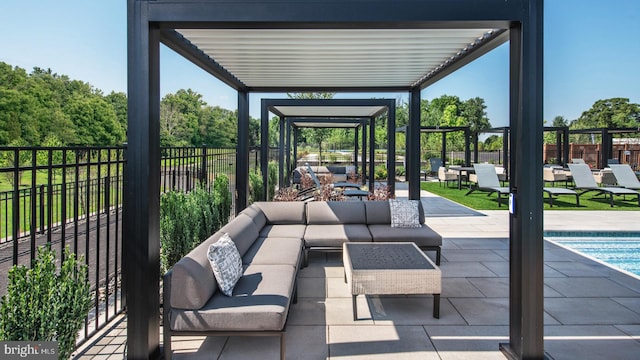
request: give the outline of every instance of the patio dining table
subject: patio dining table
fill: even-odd
[[[460,191],[461,187],[461,180],[464,172],[467,175],[471,173],[475,173],[475,171],[474,167],[462,166],[450,166],[449,169],[455,171],[457,174],[458,188]]]

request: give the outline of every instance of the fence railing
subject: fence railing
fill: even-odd
[[[89,278],[93,294],[93,308],[86,319],[80,342],[83,342],[104,326],[123,310],[122,271],[122,209],[124,172],[126,160],[126,147],[46,147],[1,147],[0,152],[0,297],[6,293],[8,270],[15,264],[31,266],[39,246],[49,244],[61,258],[66,247],[78,255],[82,255],[89,269]],[[216,174],[225,173],[230,179],[230,191],[235,194],[235,149],[215,149],[204,146],[195,148],[179,147],[162,148],[161,167],[161,193],[172,190],[189,191],[199,184],[210,190]]]

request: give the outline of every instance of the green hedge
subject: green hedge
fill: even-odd
[[[164,273],[191,250],[218,230],[228,222],[231,209],[231,195],[229,189],[229,179],[224,175],[217,175],[213,188],[211,192],[199,187],[189,193],[184,193],[173,191],[163,194],[160,200],[160,233],[161,249],[160,253],[161,267],[161,273]]]

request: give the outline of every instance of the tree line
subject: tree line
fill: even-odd
[[[127,118],[127,95],[121,92],[112,92],[106,95],[87,82],[71,79],[66,75],[59,75],[50,69],[34,68],[32,72],[0,62],[0,146],[12,145],[17,146],[97,146],[120,145],[126,141]],[[237,112],[207,104],[199,93],[190,89],[168,94],[161,99],[160,120],[161,146],[190,146],[235,147],[237,142]],[[478,97],[462,100],[458,96],[444,95],[431,100],[422,99],[420,103],[421,126],[469,126],[472,132],[492,128],[486,113],[486,105],[483,98]],[[561,116],[555,117],[549,126],[567,126],[572,129],[605,127],[614,128],[636,128],[640,126],[640,105],[629,102],[629,98],[612,98],[597,101],[577,119],[570,121]],[[353,143],[353,130],[343,129],[303,129],[300,135],[301,142],[321,147],[325,144],[332,144],[336,149],[351,148]],[[388,140],[385,116],[376,121],[375,137],[378,147],[385,148]],[[396,126],[401,127],[408,123],[409,108],[407,102],[398,102],[396,109]],[[464,139],[461,131],[447,134],[447,148],[454,150],[464,148]],[[438,149],[441,145],[441,134],[421,134],[423,147],[429,149]],[[260,121],[250,117],[249,127],[250,133],[249,145],[259,145]],[[501,149],[502,145],[501,137],[493,134],[480,145],[483,150]],[[269,125],[269,143],[273,146],[278,145],[278,118],[272,118]],[[334,93],[302,93],[298,94],[286,94],[291,98],[332,98]],[[397,135],[396,142],[399,148],[404,147],[404,136]],[[545,134],[545,142],[554,142],[555,134]]]

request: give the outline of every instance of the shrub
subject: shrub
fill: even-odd
[[[249,174],[249,204],[259,200],[263,198],[263,181],[262,176],[259,171],[251,171]]]
[[[376,167],[374,172],[374,176],[376,180],[382,180],[387,178],[387,170],[385,166],[383,165],[381,165]]]
[[[58,341],[59,359],[68,359],[75,348],[76,339],[91,306],[90,286],[87,280],[87,265],[67,249],[59,273],[56,274],[55,252],[47,247],[40,247],[32,268],[28,269],[22,265],[12,267],[8,274],[7,294],[0,299],[0,340],[9,341]]]
[[[231,208],[231,195],[229,191],[229,182],[227,177],[219,174],[214,183],[213,190],[209,192],[199,186],[190,193],[185,194],[180,192],[172,191],[162,195],[160,203],[160,235],[161,247],[160,251],[161,273],[164,273],[196,246],[205,240],[228,222]]]
[[[401,166],[397,166],[395,172],[397,177],[398,176],[404,176],[406,174],[405,167]]]
[[[229,188],[229,179],[227,175],[223,174],[218,174],[215,179],[213,187],[216,198],[216,207],[218,211],[219,216],[218,217],[220,222],[218,227],[221,227],[227,223],[231,213],[232,200],[232,196],[231,192]]]
[[[268,165],[268,195],[267,200],[272,200],[275,194],[275,190],[276,186],[278,183],[278,172],[279,168],[277,164],[274,162],[269,162]]]

